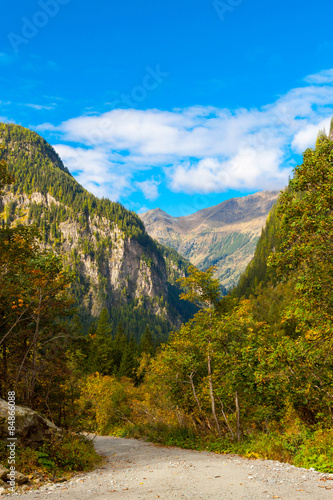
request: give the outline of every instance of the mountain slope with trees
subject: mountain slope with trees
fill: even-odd
[[[120,321],[127,332],[139,340],[144,333],[148,323],[156,340],[166,339],[171,328],[179,326],[194,311],[188,306],[183,306],[179,300],[179,288],[174,280],[183,275],[186,265],[185,260],[165,257],[162,250],[146,232],[141,219],[134,213],[107,199],[98,199],[79,185],[64,166],[54,149],[41,137],[31,130],[13,124],[0,124],[0,155],[8,164],[9,171],[16,181],[6,189],[0,207],[2,214],[2,224],[34,224],[41,233],[44,247],[51,249],[64,258],[65,266],[71,269],[75,275],[72,287],[81,320],[87,327],[94,318],[98,317],[104,307],[108,310],[114,333]],[[181,260],[182,268],[177,267]]]
[[[92,323],[86,336],[82,330],[70,310],[69,284],[74,277],[60,265],[59,257],[47,248],[38,245],[33,225],[4,226],[0,231],[3,251],[0,256],[0,290],[1,368],[7,387],[16,386],[20,402],[26,400],[56,418],[57,422],[100,433],[139,437],[162,443],[212,451],[240,453],[252,458],[274,459],[325,472],[333,472],[333,287],[332,241],[333,233],[333,120],[330,135],[320,133],[315,148],[305,150],[302,164],[295,168],[294,177],[281,195],[263,233],[253,262],[240,290],[223,297],[214,266],[204,271],[191,266],[180,280],[183,291],[181,298],[194,304],[199,310],[157,349],[151,331],[147,327],[139,344],[127,336],[120,321],[114,333],[107,308],[102,309],[97,323]],[[1,162],[0,185],[12,182]]]

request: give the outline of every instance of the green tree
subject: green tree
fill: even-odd
[[[114,370],[114,374],[118,374],[119,369],[121,364],[122,358],[127,348],[128,342],[122,322],[118,322],[116,334],[114,340],[114,363],[115,361]]]
[[[326,330],[333,317],[332,285],[333,279],[333,143],[325,137],[314,150],[309,149],[305,152],[303,164],[295,168],[295,177],[290,181],[288,190],[281,195],[278,212],[281,219],[281,229],[280,233],[283,240],[280,251],[275,252],[269,259],[270,265],[276,268],[280,279],[287,280],[292,280],[295,284],[296,299],[292,306],[293,312],[303,323],[307,321],[322,327]]]
[[[126,342],[125,348],[122,354],[121,360],[118,372],[118,377],[127,377],[137,382],[136,373],[139,364],[138,363],[138,352],[137,346],[133,337],[132,336],[127,344]]]
[[[193,330],[193,336],[200,347],[205,353],[205,357],[207,365],[207,374],[212,413],[218,434],[221,438],[221,431],[219,422],[216,411],[216,403],[214,391],[212,368],[212,360],[215,354],[214,345],[214,338],[216,334],[216,321],[219,316],[218,312],[221,305],[221,300],[222,296],[219,281],[213,277],[216,268],[213,266],[204,271],[200,271],[191,265],[188,270],[188,276],[178,280],[186,291],[181,296],[182,299],[187,300],[195,304],[203,310],[195,315],[194,320],[189,323],[190,329]],[[193,382],[193,374],[190,378],[194,396],[195,392]],[[185,328],[184,326],[180,333],[184,332]]]
[[[90,341],[87,365],[88,364],[88,371],[91,373],[97,372],[104,375],[110,375],[114,369],[115,359],[115,351],[112,338],[112,330],[107,310],[103,307],[97,322],[96,328],[91,328],[89,335]]]
[[[140,343],[140,352],[148,355],[153,356],[155,352],[155,348],[152,335],[149,326],[147,326],[144,334],[141,338]]]
[[[218,280],[213,277],[216,267],[212,266],[205,271],[201,271],[193,266],[189,266],[188,271],[188,276],[181,278],[177,280],[185,291],[181,294],[180,298],[191,302],[202,308],[210,309],[218,307],[222,297],[221,286]]]
[[[72,279],[70,274],[64,272],[62,260],[48,251],[41,249],[38,240],[39,234],[34,226],[21,226],[11,227],[6,226],[0,230],[0,342],[2,363],[2,377],[1,392],[4,397],[9,386],[17,389],[18,395],[25,404],[35,405],[36,390],[41,388],[46,366],[51,366],[53,362],[51,353],[52,349],[56,344],[60,348],[59,339],[69,335],[66,323],[60,322],[60,318],[69,314],[72,301],[67,293]],[[2,187],[13,180],[7,173],[5,161],[1,161],[0,183]]]
[[[8,171],[8,167],[7,163],[4,159],[0,159],[0,197],[3,193],[3,188],[7,185],[11,184],[14,182],[14,178]]]
[[[283,339],[277,351],[281,354],[280,362],[287,366],[290,374],[292,402],[301,414],[306,415],[309,422],[315,422],[319,415],[331,421],[333,385],[332,373],[333,367],[333,290],[332,286],[333,278],[333,142],[322,132],[317,139],[316,149],[308,149],[304,154],[303,163],[295,168],[295,176],[289,183],[288,189],[280,198],[279,214],[281,221],[281,248],[269,258],[269,265],[275,269],[280,280],[291,283],[294,290],[293,296],[283,312],[281,323],[292,322],[296,325],[292,334]]]

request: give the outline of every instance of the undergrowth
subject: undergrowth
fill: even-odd
[[[102,457],[96,453],[92,440],[82,435],[77,435],[69,433],[65,433],[61,439],[54,439],[45,443],[38,449],[33,449],[27,446],[19,445],[16,448],[16,459],[15,468],[20,472],[29,475],[37,471],[48,478],[53,478],[63,476],[70,477],[73,473],[91,470],[101,463]],[[0,441],[0,463],[8,467],[8,449],[4,441]]]

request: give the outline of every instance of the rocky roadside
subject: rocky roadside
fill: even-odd
[[[28,491],[37,490],[41,488],[50,487],[62,483],[66,482],[70,479],[66,477],[57,478],[52,481],[51,482],[50,478],[44,475],[38,471],[35,471],[31,474],[25,475],[17,471],[16,470],[15,477],[16,486],[14,491],[19,494]],[[10,480],[9,475],[10,471],[6,468],[0,464],[0,495],[10,495],[10,486],[7,482]]]
[[[53,437],[62,435],[62,431],[49,420],[37,412],[26,407],[15,405],[15,436],[16,444],[21,443],[33,448],[37,448]],[[33,474],[25,475],[16,470],[15,475],[16,491],[21,492],[35,488],[48,481],[47,477],[42,475],[39,471],[35,471]],[[3,440],[8,446],[8,425],[9,407],[8,402],[0,398],[0,440]],[[10,470],[0,463],[0,496],[8,494],[10,486],[8,485]]]

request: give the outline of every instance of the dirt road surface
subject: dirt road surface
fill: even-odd
[[[65,483],[45,485],[40,490],[22,494],[24,500],[46,499],[81,500],[115,500],[186,499],[190,500],[209,499],[233,500],[244,499],[250,500],[271,499],[294,500],[333,500],[333,475],[323,474],[310,470],[300,469],[290,465],[272,461],[260,460],[249,460],[233,455],[220,455],[213,453],[162,447],[132,439],[97,436],[95,440],[95,446],[98,451],[107,457],[107,462],[103,468],[76,477]]]

